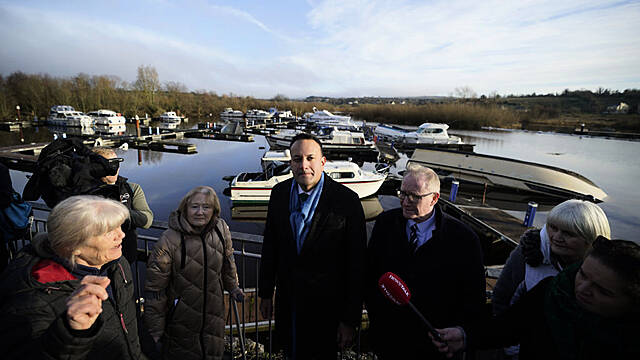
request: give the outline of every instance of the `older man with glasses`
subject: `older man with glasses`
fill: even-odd
[[[438,204],[440,193],[440,184],[438,176],[433,170],[412,163],[405,173],[398,195],[401,201],[401,207],[387,211],[378,216],[369,243],[367,253],[368,264],[366,304],[371,322],[370,335],[374,350],[381,359],[419,358],[436,359],[443,357],[431,343],[425,326],[409,307],[400,307],[385,299],[377,287],[378,280],[385,272],[393,272],[405,281],[412,294],[411,301],[435,327],[475,323],[483,315],[485,300],[485,281],[481,247],[477,236],[468,226],[442,212]]]

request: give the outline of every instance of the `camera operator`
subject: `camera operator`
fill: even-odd
[[[136,228],[140,227],[145,229],[150,227],[153,221],[153,213],[149,207],[143,191],[139,184],[126,181],[128,179],[119,175],[119,167],[115,175],[102,177],[101,180],[105,183],[116,187],[113,192],[117,193],[118,200],[128,208],[130,212],[130,221],[122,226],[125,233],[122,250],[124,256],[133,266],[137,259],[137,239]],[[109,166],[119,166],[120,159],[118,159],[114,150],[110,148],[96,147],[93,152],[109,160]]]

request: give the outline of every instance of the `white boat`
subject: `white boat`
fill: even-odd
[[[72,106],[64,105],[57,105],[51,107],[49,115],[47,119],[48,123],[56,126],[79,127],[91,127],[93,124],[93,119],[81,112],[75,110]]]
[[[377,151],[373,142],[365,139],[363,132],[356,132],[340,130],[334,127],[319,128],[315,134],[322,144],[323,150],[330,151],[340,151],[352,153],[355,152],[364,152]],[[284,129],[276,133],[265,137],[271,148],[289,148],[291,141],[295,136],[304,131],[292,129]]]
[[[313,113],[305,113],[303,116],[307,121],[314,124],[319,127],[326,126],[332,126],[337,127],[340,129],[347,130],[358,131],[362,128],[362,124],[359,122],[357,123],[352,120],[350,116],[341,115],[337,115],[332,113],[327,110],[319,110],[315,107],[313,107]]]
[[[245,115],[245,117],[249,120],[267,120],[272,118],[273,114],[263,110],[253,109],[250,110],[249,109]]]
[[[102,110],[92,111],[86,114],[91,117],[96,125],[108,125],[106,126],[122,125],[126,124],[126,119],[121,114],[114,111],[109,110],[101,109]]]
[[[276,157],[280,160],[286,161],[287,154],[279,157],[268,152],[263,159],[264,171],[251,173],[246,172],[238,174],[231,182],[231,200],[235,203],[245,203],[268,202],[269,200],[272,188],[277,184],[293,177],[289,163],[278,161],[264,161],[267,159]],[[359,198],[363,198],[375,194],[382,185],[388,174],[362,170],[357,164],[347,161],[327,161],[325,165],[324,170],[330,177],[346,186],[358,194]]]
[[[178,124],[182,122],[184,118],[180,116],[177,115],[176,112],[171,111],[163,113],[158,119],[158,120],[165,124],[169,124],[173,123],[174,124]]]
[[[220,114],[221,119],[222,118],[239,119],[240,119],[244,117],[244,113],[242,111],[238,110],[234,110],[231,108],[225,108]]]
[[[463,143],[460,137],[449,135],[447,131],[449,127],[447,124],[437,123],[424,123],[414,131],[410,131],[397,126],[381,124],[377,126],[374,132],[379,140],[398,142],[409,145],[416,144],[461,144]]]
[[[123,124],[113,124],[109,125],[97,124],[94,126],[95,130],[95,132],[100,134],[119,135],[124,135],[126,132],[126,124],[122,123]]]
[[[444,150],[426,149],[416,149],[409,162],[418,163],[431,168],[442,177],[449,177],[493,186],[502,187],[568,198],[583,198],[601,202],[607,197],[606,193],[590,180],[579,174],[568,170],[541,164],[489,155]]]

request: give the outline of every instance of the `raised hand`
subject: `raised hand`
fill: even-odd
[[[68,322],[71,328],[75,330],[85,330],[90,328],[102,311],[102,301],[107,300],[108,296],[106,289],[110,282],[110,279],[106,277],[87,275],[81,281],[81,286],[73,292],[67,300],[67,310],[66,314]]]

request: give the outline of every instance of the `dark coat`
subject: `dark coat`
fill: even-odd
[[[360,325],[362,310],[362,288],[364,276],[364,259],[366,244],[366,233],[363,209],[356,193],[324,175],[324,185],[313,218],[310,230],[299,255],[297,250],[289,219],[289,199],[293,178],[275,186],[271,194],[265,230],[259,279],[259,297],[271,298],[277,286],[275,306],[276,328],[279,343],[287,349],[291,349],[292,327],[292,311],[295,307],[296,323],[296,351],[299,359],[336,358],[336,338],[338,323],[342,322],[355,327]]]
[[[386,299],[378,289],[378,280],[385,272],[393,272],[406,282],[412,295],[411,301],[436,328],[474,323],[481,318],[485,308],[485,281],[481,247],[477,236],[468,226],[442,212],[437,204],[435,208],[435,228],[431,238],[412,254],[406,232],[406,220],[403,216],[401,208],[389,210],[379,215],[373,229],[367,252],[367,293],[366,304],[371,323],[370,332],[374,348],[384,359],[407,358],[438,358],[442,357],[435,349],[429,340],[426,328],[408,306],[401,307]]]
[[[498,316],[484,321],[476,328],[467,330],[469,344],[478,348],[495,348],[520,343],[519,358],[523,360],[535,360],[539,359],[560,360],[583,359],[587,360],[606,359],[640,359],[640,319],[636,313],[617,319],[606,319],[580,309],[576,304],[574,292],[574,280],[578,267],[576,263],[555,277],[549,277],[541,281],[515,303]],[[569,295],[560,297],[553,290],[554,286],[562,288],[562,293]],[[562,304],[571,310],[564,313],[555,304]],[[558,344],[563,344],[567,353],[562,355]],[[550,322],[556,319],[559,326],[552,326]]]
[[[110,263],[107,271],[113,295],[101,304],[103,310],[92,327],[86,331],[72,331],[66,321],[66,300],[79,285],[80,280],[68,280],[44,283],[37,282],[31,275],[33,267],[44,259],[51,259],[53,254],[49,248],[46,237],[37,237],[31,245],[27,245],[11,263],[0,279],[0,337],[2,345],[2,359],[136,359],[145,358],[141,352],[138,336],[135,305],[132,299],[134,286],[129,265],[122,256],[117,262]]]
[[[224,290],[233,291],[238,285],[231,235],[227,224],[221,218],[214,218],[202,234],[196,232],[188,222],[177,212],[173,212],[169,219],[169,227],[161,236],[148,259],[147,276],[145,284],[146,310],[144,316],[145,324],[153,337],[161,338],[163,343],[163,358],[184,360],[195,359],[222,359],[224,348],[224,333],[225,319]]]

